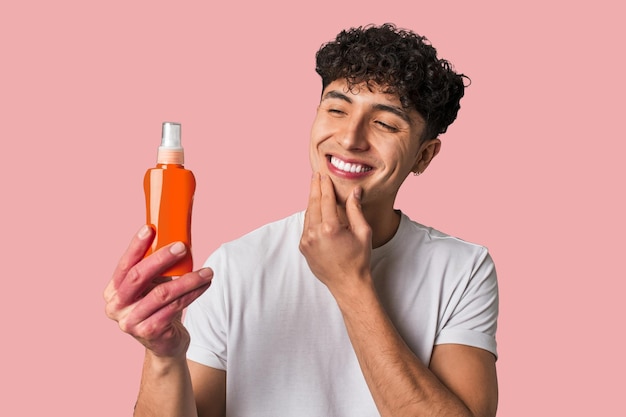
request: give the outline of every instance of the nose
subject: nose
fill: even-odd
[[[355,151],[363,151],[369,149],[369,144],[367,138],[366,128],[363,120],[355,117],[353,117],[348,120],[347,119],[343,129],[337,136],[337,140],[344,149]]]

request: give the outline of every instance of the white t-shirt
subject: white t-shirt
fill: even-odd
[[[187,309],[185,324],[191,335],[188,359],[227,371],[227,416],[312,416],[366,417],[379,415],[360,369],[337,304],[327,288],[312,274],[304,257],[298,249],[303,226],[304,211],[267,225],[219,248],[205,263],[216,272],[211,287]],[[495,335],[498,311],[498,293],[495,269],[491,258],[484,247],[460,240],[414,222],[402,213],[400,225],[392,240],[372,252],[372,272],[380,298],[391,320],[409,347],[425,364],[429,363],[434,345],[450,343],[470,345],[496,353]]]

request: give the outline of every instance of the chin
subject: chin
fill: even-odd
[[[348,197],[350,192],[353,192],[350,190],[351,191],[336,190],[338,189],[335,190],[336,196],[336,201],[339,206],[345,207]]]

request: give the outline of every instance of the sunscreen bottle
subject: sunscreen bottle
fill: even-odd
[[[175,241],[181,241],[188,247],[184,258],[162,274],[164,276],[179,276],[193,270],[193,262],[191,252],[191,218],[193,198],[196,185],[195,177],[191,171],[184,168],[184,151],[181,145],[181,124],[166,122],[162,126],[162,139],[157,155],[157,164],[155,168],[148,169],[144,178],[144,187],[146,202],[146,223],[155,229],[156,234],[152,246],[146,251],[146,257],[158,249]]]

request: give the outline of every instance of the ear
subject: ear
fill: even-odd
[[[432,160],[439,152],[441,148],[441,142],[438,138],[434,138],[424,142],[420,147],[420,149],[417,154],[416,161],[412,169],[412,172],[417,173],[423,173],[429,165]]]

